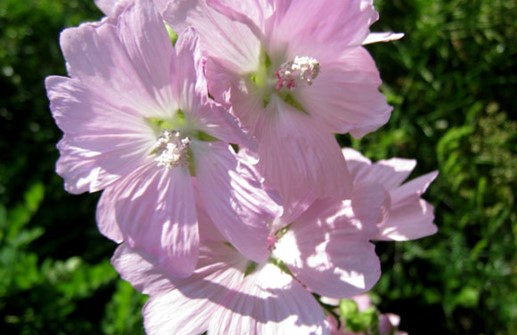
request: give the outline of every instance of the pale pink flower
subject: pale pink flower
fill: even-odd
[[[319,200],[306,211],[288,223],[282,222],[281,210],[264,198],[265,204],[271,214],[269,221],[271,232],[268,245],[271,252],[268,262],[257,263],[242,255],[229,244],[213,229],[207,216],[200,217],[201,243],[198,267],[190,278],[181,279],[168,276],[167,263],[157,264],[140,253],[123,244],[117,249],[112,263],[125,280],[150,297],[144,308],[145,328],[149,334],[199,334],[206,331],[210,334],[328,334],[329,330],[322,308],[311,293],[340,298],[349,297],[370,289],[380,277],[380,265],[373,246],[369,241],[376,233],[375,222],[362,222],[355,214],[349,200]],[[372,211],[379,211],[382,196],[373,199],[369,206]]]
[[[97,219],[101,233],[118,242],[124,241],[133,248],[168,264],[173,275],[184,276],[191,274],[196,264],[199,240],[195,202],[203,202],[207,211],[226,238],[241,252],[255,261],[265,261],[269,251],[263,245],[268,233],[267,228],[258,221],[253,210],[256,191],[251,182],[239,175],[237,168],[239,163],[229,143],[245,144],[246,137],[226,109],[209,99],[203,69],[205,60],[201,57],[195,32],[186,30],[173,47],[162,19],[152,5],[152,0],[122,1],[110,16],[97,23],[91,23],[65,30],[61,36],[61,44],[70,77],[47,77],[46,85],[53,115],[64,135],[58,146],[61,155],[57,163],[57,171],[65,180],[65,188],[72,193],[104,191],[98,206]]]
[[[295,1],[265,0],[255,1],[195,0],[170,1],[164,16],[174,29],[181,29],[190,24],[199,31],[203,50],[209,57],[207,69],[211,94],[220,101],[227,101],[246,129],[258,140],[258,166],[266,181],[277,187],[285,202],[301,201],[310,193],[308,199],[331,196],[341,196],[351,191],[350,178],[333,134],[350,132],[354,136],[361,136],[378,128],[387,122],[392,109],[378,90],[381,80],[373,60],[362,44],[399,38],[400,34],[370,34],[369,26],[379,18],[372,1],[335,0],[329,1],[299,0]]]
[[[434,216],[433,206],[420,198],[438,174],[436,171],[421,176],[403,184],[417,164],[415,160],[396,158],[378,161],[374,164],[356,150],[345,148],[343,152],[354,181],[354,188],[360,188],[360,185],[376,183],[382,185],[387,195],[383,208],[382,216],[378,222],[379,231],[374,240],[392,240],[401,241],[417,239],[437,233],[437,227],[433,224]]]

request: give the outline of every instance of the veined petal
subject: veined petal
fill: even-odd
[[[350,46],[361,45],[369,33],[369,26],[378,19],[378,13],[374,10],[372,1],[334,0],[324,2],[307,0],[298,1],[282,2],[275,6],[280,10],[269,20],[266,30],[271,47],[277,49],[283,45],[288,45],[288,55],[290,59],[301,52],[309,52],[313,49],[326,49],[330,46],[341,50]]]
[[[58,148],[61,154],[59,159],[56,164],[56,172],[65,180],[65,189],[69,192],[75,194],[79,194],[87,191],[92,192],[98,191],[103,189],[118,179],[121,175],[107,173],[104,169],[100,167],[96,160],[98,155],[83,149],[71,146],[64,138],[58,144]]]
[[[434,218],[434,214],[433,207],[428,203],[420,198],[430,184],[437,176],[438,172],[431,172],[408,182],[397,188],[390,190],[391,206],[389,216],[382,221],[379,225],[379,232],[375,239],[380,240],[395,240],[400,241],[416,239],[431,235],[437,232],[437,227],[433,224]]]
[[[438,175],[438,171],[435,171],[421,176],[410,181],[395,189],[390,190],[390,195],[393,203],[396,204],[403,201],[405,197],[406,198],[414,195],[421,196],[427,189],[431,183],[435,180]]]
[[[274,116],[260,127],[261,133],[257,135],[259,146],[258,150],[260,159],[257,167],[268,183],[277,188],[287,207],[298,202],[302,199],[306,200],[309,193],[313,199],[325,197],[338,197],[350,194],[352,181],[339,147],[333,135],[317,128],[310,116],[298,111],[273,97],[270,104],[276,105],[273,110]]]
[[[271,15],[271,8],[268,8],[267,3],[265,0],[249,2],[250,1],[241,1],[237,2],[233,1],[217,0],[206,0],[208,5],[216,10],[228,18],[243,24],[249,28],[260,41],[263,37],[262,31],[265,17]]]
[[[198,34],[191,28],[188,28],[180,34],[175,46],[177,57],[173,57],[171,64],[171,78],[185,78],[182,81],[176,80],[173,85],[173,94],[177,99],[187,119],[187,127],[192,130],[203,131],[212,136],[225,142],[248,146],[252,146],[253,142],[249,136],[245,134],[236,118],[222,105],[209,98],[208,86],[205,74],[205,67],[206,59],[202,56],[200,47]]]
[[[168,115],[175,102],[172,98],[170,85],[171,79],[169,75],[170,61],[173,51],[171,43],[161,18],[150,1],[137,0],[133,2],[128,2],[123,6],[116,6],[118,12],[111,17],[105,18],[99,23],[88,23],[76,28],[65,29],[61,36],[61,46],[67,63],[70,76],[79,79],[94,95],[108,97],[122,106],[130,106],[143,115],[147,116]]]
[[[135,111],[130,108],[119,108],[114,101],[104,96],[97,96],[75,79],[53,76],[46,79],[46,85],[52,112],[57,124],[66,134],[58,145],[61,155],[57,165],[57,171],[65,180],[65,187],[70,193],[94,192],[102,189],[121,176],[126,174],[138,167],[145,159],[153,145],[155,139],[151,129]]]
[[[206,0],[178,0],[176,1],[170,1],[164,15],[165,20],[177,31],[181,31],[189,26],[195,27],[201,37],[202,48],[210,58],[214,56],[225,61],[227,66],[235,72],[250,72],[258,67],[258,60],[260,52],[260,42],[247,25],[239,24],[207,5]]]
[[[217,309],[221,308],[219,303],[225,296],[234,292],[241,282],[248,261],[228,245],[218,242],[207,242],[200,250],[199,260],[197,268],[191,277],[183,279],[169,277],[166,267],[172,265],[166,264],[158,266],[145,259],[142,254],[125,247],[119,247],[113,259],[113,263],[124,279],[143,292],[152,295],[144,308],[145,327],[148,334],[200,334],[207,330],[209,323]]]
[[[372,237],[371,228],[363,226],[354,215],[349,204],[345,202],[333,202],[329,200],[323,201],[319,200],[308,211],[292,224],[286,234],[282,236],[275,246],[274,255],[287,264],[290,270],[295,277],[316,293],[333,298],[346,298],[370,289],[377,281],[380,275],[380,264],[375,252],[374,247],[368,240]]]
[[[124,240],[124,234],[121,229],[117,220],[116,209],[117,197],[117,193],[118,189],[115,187],[108,187],[103,191],[101,196],[97,205],[96,216],[97,225],[101,233],[108,238],[118,243],[122,243]]]
[[[208,329],[208,334],[248,334],[252,335],[267,334],[277,334],[281,335],[296,334],[328,334],[329,330],[322,309],[311,294],[290,276],[271,264],[267,264],[245,278],[238,291],[231,295],[227,295],[221,303],[225,308],[219,308],[212,317]]]
[[[398,203],[396,208],[392,208],[389,217],[379,225],[379,234],[373,239],[378,240],[389,240],[402,241],[413,240],[435,234],[438,228],[433,224],[434,218],[434,214],[433,207],[428,203],[415,195],[414,197],[407,199],[402,203]]]
[[[180,280],[170,280],[175,288],[164,294],[152,296],[144,309],[145,327],[148,334],[200,334],[207,330],[209,322],[214,319],[214,315],[221,307],[219,302],[227,295],[235,291],[242,280],[246,262],[235,250],[224,244],[218,243],[205,245],[200,252],[199,266],[191,277]]]
[[[360,220],[364,227],[376,227],[376,224],[389,216],[391,205],[391,200],[389,194],[386,190],[383,185],[375,182],[362,182],[354,184],[354,192],[351,201],[354,214]],[[376,231],[372,229],[371,233],[376,235]]]
[[[111,262],[116,270],[124,280],[128,281],[135,289],[145,294],[152,294],[166,292],[174,288],[174,286],[170,279],[159,266],[154,263],[154,260],[148,257],[144,254],[136,250],[129,247],[126,243],[123,243],[117,247],[111,259]]]
[[[267,247],[267,238],[269,230],[268,221],[275,215],[271,212],[277,206],[267,196],[256,181],[248,180],[238,172],[238,160],[229,145],[221,142],[214,142],[206,143],[194,142],[191,147],[194,153],[197,181],[201,198],[204,208],[220,231],[228,240],[235,247],[244,255],[257,262],[262,262],[266,260],[269,254]]]
[[[194,194],[190,175],[186,167],[178,167],[170,169],[157,167],[153,161],[134,172],[119,182],[113,185],[112,196],[116,198],[117,202],[104,202],[103,206],[114,206],[115,218],[126,243],[132,248],[140,251],[148,257],[156,260],[156,262],[170,264],[169,270],[171,275],[181,277],[189,276],[194,269],[197,261],[199,240]],[[100,227],[110,224],[103,222],[99,222]],[[111,216],[101,216],[100,219],[109,219]]]
[[[354,137],[360,137],[379,128],[387,122],[391,114],[392,107],[388,105],[384,96],[378,89],[381,83],[378,71],[372,58],[364,48],[360,47],[351,50],[340,57],[335,57],[327,62],[320,60],[321,64],[320,74],[311,86],[300,87],[293,95],[306,109],[308,113],[312,115],[327,127],[328,131],[339,133],[351,132]]]
[[[356,183],[368,182],[366,183],[374,182],[382,184],[388,192],[393,192],[392,197],[398,192],[394,192],[404,181],[409,176],[416,166],[416,160],[399,158],[393,158],[385,160],[381,160],[372,164],[372,162],[357,151],[346,147],[342,151]],[[401,194],[412,193],[417,192],[412,186],[406,187],[404,183]],[[430,179],[420,179],[423,183],[428,185],[434,178]],[[416,186],[416,184],[413,184],[417,189],[421,186]],[[423,189],[420,194],[426,191]]]

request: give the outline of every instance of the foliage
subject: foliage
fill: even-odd
[[[374,160],[395,156],[416,158],[419,163],[415,176],[438,168],[440,175],[426,197],[436,208],[437,235],[418,241],[399,243],[378,243],[377,248],[383,262],[383,277],[373,291],[381,298],[379,308],[384,313],[391,312],[401,315],[401,328],[412,334],[510,334],[517,326],[517,265],[515,261],[517,226],[514,191],[517,187],[517,130],[515,89],[517,82],[517,27],[514,22],[517,12],[517,5],[512,1],[456,0],[448,1],[397,0],[376,2],[382,19],[372,27],[377,31],[399,31],[407,33],[401,41],[369,46],[385,82],[382,88],[395,108],[390,122],[380,130],[361,139],[339,136],[341,142],[359,149]],[[61,179],[53,173],[57,154],[55,146],[61,135],[50,115],[42,79],[51,74],[65,74],[64,61],[59,50],[58,37],[62,28],[101,18],[101,14],[90,0],[1,0],[0,5],[0,161],[0,334],[81,334],[85,333],[142,334],[141,306],[146,300],[118,277],[108,262],[115,246],[100,235],[95,226],[94,214],[97,195],[70,196],[64,192]]]

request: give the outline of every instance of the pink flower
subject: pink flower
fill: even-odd
[[[330,1],[316,1],[310,0],[288,1],[271,0],[255,1],[193,0],[172,1],[163,15],[175,30],[191,25],[199,31],[203,49],[209,58],[207,68],[210,92],[217,99],[231,104],[233,112],[258,142],[259,169],[269,183],[276,187],[286,203],[306,201],[327,196],[339,197],[351,192],[350,178],[333,134],[349,132],[355,136],[361,136],[378,128],[387,122],[391,109],[378,89],[381,82],[374,62],[362,44],[399,38],[400,34],[370,34],[369,27],[378,17],[371,1],[334,0]]]
[[[66,60],[70,78],[54,76],[47,78],[46,85],[53,115],[64,136],[58,145],[61,155],[57,163],[57,171],[65,180],[65,188],[72,193],[104,191],[98,206],[97,219],[101,233],[118,242],[124,241],[133,248],[172,266],[169,273],[179,276],[188,276],[194,270],[198,254],[199,236],[197,222],[196,204],[202,202],[225,237],[241,252],[254,261],[265,261],[269,252],[264,245],[269,231],[259,220],[261,214],[253,211],[256,191],[252,181],[244,178],[237,172],[239,163],[229,143],[246,144],[246,137],[226,109],[208,98],[203,66],[205,61],[201,56],[195,32],[189,29],[182,34],[174,49],[162,20],[149,0],[137,0],[118,4],[111,16],[100,21],[65,30],[61,36],[61,46]]]
[[[407,159],[395,158],[380,161],[374,164],[355,150],[347,148],[342,151],[353,177],[355,189],[374,183],[382,185],[387,195],[382,215],[377,223],[379,230],[375,240],[392,240],[401,241],[417,239],[437,233],[437,228],[433,223],[434,218],[433,207],[421,197],[431,183],[439,175],[436,171],[421,176],[406,183],[402,184],[416,166],[416,161]]]
[[[167,263],[157,264],[141,253],[124,244],[119,247],[112,261],[117,270],[125,280],[150,297],[144,309],[145,327],[148,334],[199,334],[206,331],[210,334],[328,334],[329,329],[322,309],[311,292],[337,298],[349,297],[365,291],[372,287],[380,276],[380,265],[373,246],[368,240],[376,234],[376,225],[372,222],[363,222],[355,215],[349,200],[339,201],[327,199],[318,201],[298,217],[282,223],[281,208],[275,208],[274,203],[264,198],[264,204],[272,214],[268,221],[271,228],[269,242],[270,256],[267,262],[254,262],[237,251],[213,228],[207,216],[201,216],[200,225],[202,239],[198,266],[190,278],[181,279],[168,276]],[[371,210],[378,211],[382,196],[369,203]]]

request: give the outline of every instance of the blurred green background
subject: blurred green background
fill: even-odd
[[[395,0],[375,2],[382,17],[372,30],[406,32],[402,41],[369,46],[385,82],[383,89],[395,110],[388,126],[360,140],[339,136],[342,145],[352,145],[374,160],[396,156],[418,159],[416,175],[438,169],[441,174],[425,198],[435,206],[438,234],[418,241],[399,243],[377,243],[377,250],[382,260],[383,277],[373,291],[380,311],[401,314],[401,328],[412,334],[515,334],[517,330],[517,212],[514,207],[517,185],[517,5],[514,1],[488,0]],[[0,0],[0,334],[142,334],[143,330],[140,310],[145,299],[119,278],[108,261],[116,245],[99,235],[95,223],[95,208],[99,194],[72,196],[63,191],[63,182],[53,171],[58,155],[55,145],[62,135],[51,117],[43,84],[44,78],[52,74],[66,74],[58,43],[59,33],[63,28],[98,19],[102,16],[90,0]]]

